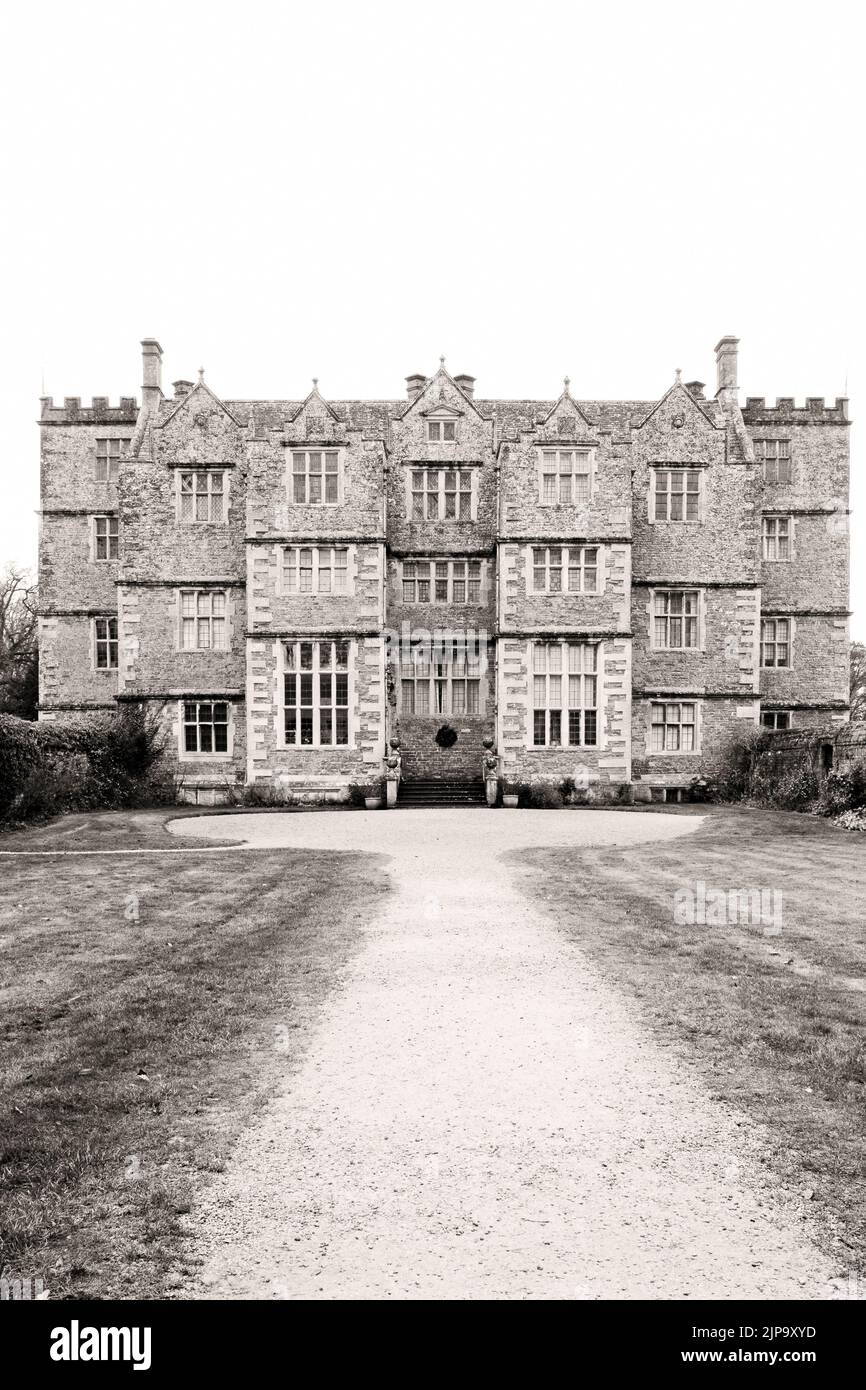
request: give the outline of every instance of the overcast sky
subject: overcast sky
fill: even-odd
[[[863,8],[835,3],[545,3],[255,3],[55,3],[4,10],[0,83],[3,266],[1,559],[35,563],[38,493],[38,395],[140,395],[140,338],[155,335],[165,348],[165,383],[205,367],[209,385],[226,397],[302,397],[315,374],[332,397],[400,397],[408,372],[432,373],[442,352],[451,371],[473,373],[480,396],[554,397],[566,372],[577,396],[658,398],[679,368],[715,389],[713,347],[723,333],[740,336],[740,395],[851,395],[851,414],[860,421],[864,388]],[[855,636],[866,638],[866,545],[861,427],[852,429]]]

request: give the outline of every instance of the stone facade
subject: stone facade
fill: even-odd
[[[117,701],[145,701],[161,710],[181,797],[209,804],[247,784],[286,799],[347,799],[354,789],[378,790],[398,745],[403,777],[477,778],[492,744],[502,784],[573,781],[590,799],[679,787],[708,772],[733,736],[760,722],[801,730],[847,720],[848,402],[737,400],[736,338],[717,345],[718,390],[707,400],[701,383],[676,381],[659,401],[583,401],[566,386],[557,400],[478,400],[469,376],[409,376],[404,401],[327,401],[315,385],[304,401],[220,400],[203,380],[175,382],[173,398],[163,396],[159,343],[143,341],[143,400],[42,401],[41,718],[113,708]]]

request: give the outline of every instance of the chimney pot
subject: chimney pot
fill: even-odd
[[[688,392],[694,397],[698,399],[704,399],[704,391],[705,383],[698,381],[693,381],[685,384]]]
[[[732,336],[724,336],[717,344],[715,349],[717,368],[717,395],[726,392],[736,393],[737,387],[737,351],[739,339]]]
[[[175,399],[179,399],[187,395],[193,389],[193,382],[181,379],[172,383],[174,395]]]

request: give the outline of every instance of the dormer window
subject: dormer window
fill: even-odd
[[[434,443],[454,442],[456,438],[456,420],[437,419],[427,421],[427,440]]]

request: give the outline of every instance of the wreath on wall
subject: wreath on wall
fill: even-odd
[[[458,739],[458,735],[455,729],[447,724],[440,727],[435,736],[435,740],[440,747],[444,749],[448,749],[454,746]]]

